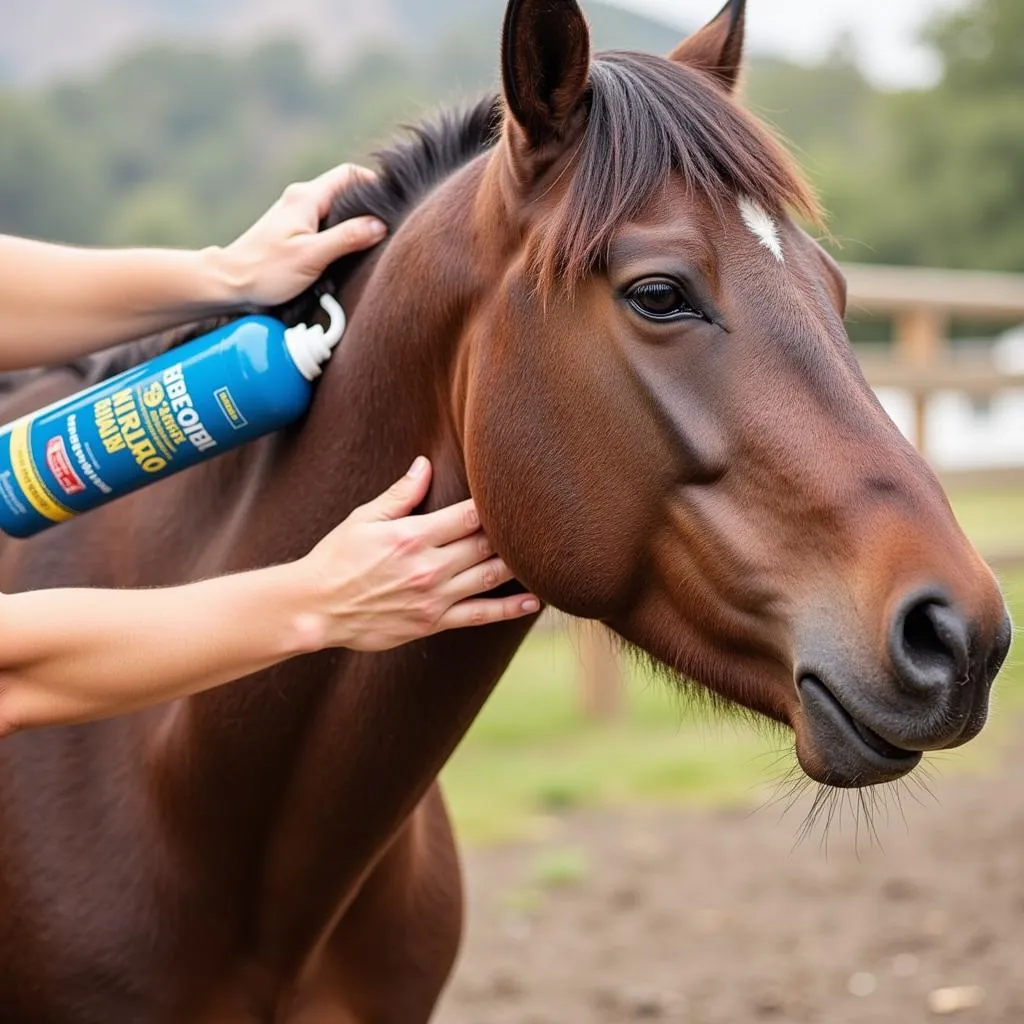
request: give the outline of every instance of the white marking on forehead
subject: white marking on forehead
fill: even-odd
[[[761,244],[771,252],[780,262],[784,262],[784,255],[777,224],[771,215],[758,204],[749,198],[743,196],[739,201],[739,210],[744,223],[759,240]]]

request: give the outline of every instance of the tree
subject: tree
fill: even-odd
[[[90,145],[79,146],[64,130],[62,123],[47,110],[13,96],[0,94],[0,208],[0,231],[45,239],[82,243],[92,240],[105,208],[101,163]]]
[[[883,182],[886,190],[860,196],[859,205],[871,224],[871,240],[878,258],[893,262],[981,269],[1024,270],[1024,5],[1017,0],[978,0],[965,10],[938,20],[926,31],[926,40],[934,47],[943,64],[943,78],[933,89],[890,97],[886,103],[888,134],[882,179],[869,176],[868,183],[876,190]],[[876,215],[869,213],[873,199]]]

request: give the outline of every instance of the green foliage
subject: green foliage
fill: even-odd
[[[335,73],[313,70],[300,43],[280,39],[241,54],[182,46],[150,46],[121,59],[100,76],[25,94],[0,91],[0,230],[79,243],[201,245],[229,240],[268,205],[290,179],[312,175],[343,159],[364,159],[403,122],[411,122],[439,104],[470,98],[497,83],[497,40],[504,0],[449,0],[426,6],[416,0],[395,0],[405,34],[394,46],[370,52]],[[896,94],[879,92],[864,80],[845,42],[819,67],[809,68],[774,60],[755,60],[746,92],[749,104],[790,139],[830,212],[831,244],[843,259],[1017,270],[1024,268],[1024,5],[1015,0],[976,0],[963,11],[933,24],[926,34],[946,68],[942,81],[929,90]],[[676,31],[611,7],[588,3],[597,48],[615,45],[664,52],[676,41]]]
[[[0,94],[0,198],[0,230],[28,236],[58,237],[70,242],[82,242],[94,235],[105,208],[103,193],[99,183],[100,162],[91,146],[82,152],[64,131],[61,120],[49,109],[17,96]]]
[[[936,23],[928,33],[946,68],[945,77],[933,91],[895,98],[891,112],[892,136],[890,168],[894,179],[915,185],[914,202],[901,208],[894,203],[891,217],[878,233],[878,243],[901,261],[970,268],[1024,270],[1024,6],[1015,0],[986,0],[972,4],[966,11]]]
[[[932,89],[893,95],[875,91],[863,80],[848,52],[841,48],[820,68],[806,69],[773,62],[757,69],[751,83],[752,103],[797,144],[806,168],[822,192],[839,255],[850,260],[985,269],[1023,270],[1024,256],[1024,6],[1016,0],[976,0],[963,11],[935,22],[925,34],[944,66],[944,78]]]
[[[1008,95],[1014,93],[1019,97],[1024,86],[1024,6],[1016,0],[974,0],[965,10],[951,15],[934,23],[927,32],[927,38],[942,57],[947,72],[942,89],[950,94],[981,99],[995,95]]]
[[[163,181],[156,181],[135,189],[127,200],[118,206],[103,232],[103,241],[113,245],[130,245],[144,239],[147,245],[172,247],[185,245],[198,248],[206,244],[207,231],[197,211],[195,203],[185,190]]]

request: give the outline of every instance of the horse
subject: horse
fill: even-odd
[[[860,372],[844,328],[843,275],[798,219],[814,224],[816,202],[779,143],[736,100],[744,33],[744,0],[734,0],[665,58],[620,51],[592,55],[586,20],[576,0],[509,0],[501,39],[502,94],[428,125],[381,156],[381,177],[340,198],[326,223],[374,212],[392,227],[389,239],[368,254],[342,260],[281,316],[310,319],[321,290],[339,297],[350,326],[301,425],[166,480],[32,541],[2,544],[0,583],[6,591],[58,586],[155,587],[299,558],[354,508],[382,491],[420,451],[432,456],[436,474],[424,511],[474,496],[485,530],[523,585],[568,614],[598,621],[691,684],[792,729],[799,763],[811,778],[835,787],[874,786],[913,771],[923,752],[957,746],[983,728],[991,684],[1009,647],[1009,616],[994,577],[958,527],[938,480],[883,412]],[[217,690],[111,721],[14,735],[0,743],[0,1018],[21,1024],[413,1024],[429,1020],[461,944],[462,894],[458,854],[437,777],[533,624],[523,621],[440,635],[383,655],[339,650],[304,656]],[[71,392],[85,378],[66,368],[37,376],[3,400],[5,418]],[[163,337],[85,367],[96,378],[172,343]]]

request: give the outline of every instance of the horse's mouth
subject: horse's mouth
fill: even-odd
[[[922,756],[920,751],[907,750],[894,745],[854,717],[821,680],[814,675],[805,675],[798,683],[805,726],[803,740],[814,748],[810,751],[802,751],[798,748],[805,771],[818,781],[842,788],[855,788],[891,781],[908,773],[918,765]]]

